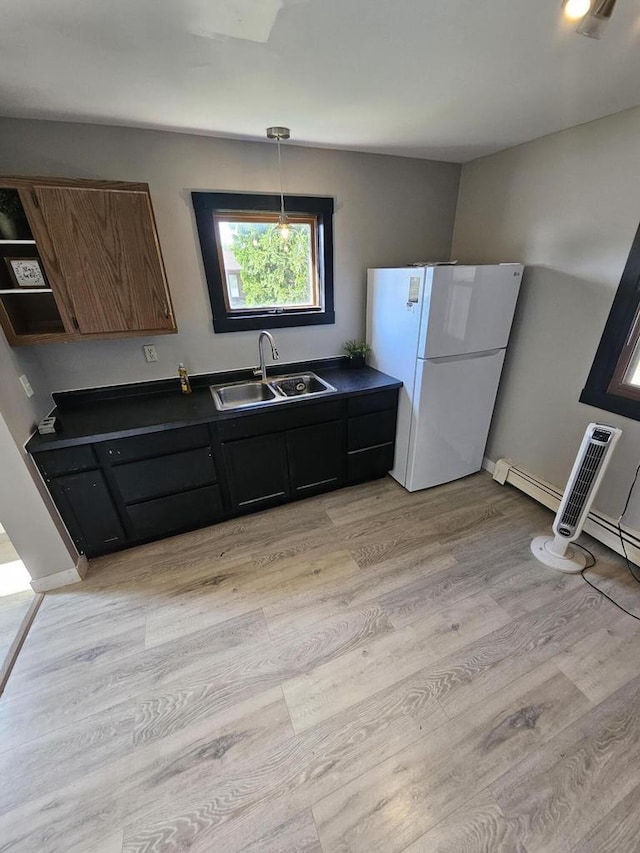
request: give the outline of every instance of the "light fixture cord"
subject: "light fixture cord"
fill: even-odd
[[[279,172],[280,184],[280,192],[281,212],[280,216],[281,220],[281,224],[285,222],[285,207],[284,203],[283,182],[283,177],[281,157],[281,143],[280,138],[277,139],[278,159]]]

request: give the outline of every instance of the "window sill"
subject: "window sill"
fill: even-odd
[[[326,325],[335,323],[335,311],[306,311],[304,312],[293,312],[269,314],[245,315],[236,317],[226,316],[213,319],[214,329],[216,333],[270,329],[316,325]]]

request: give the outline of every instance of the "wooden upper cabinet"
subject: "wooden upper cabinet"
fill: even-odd
[[[38,314],[35,294],[21,288],[0,292],[0,318],[10,343],[41,343],[56,340],[76,340],[176,332],[176,327],[147,184],[16,178],[0,180],[0,186],[17,189],[32,236],[30,256],[37,256],[46,275],[49,296],[43,291],[40,297],[48,306],[48,327],[36,320],[24,322],[24,313]],[[2,308],[2,299],[20,308],[15,317]],[[11,240],[1,240],[5,256]],[[58,312],[58,327],[51,315]]]
[[[77,328],[82,334],[91,334],[174,329],[168,290],[156,235],[148,193],[128,190],[101,190],[72,187],[35,186],[33,192],[58,261]]]

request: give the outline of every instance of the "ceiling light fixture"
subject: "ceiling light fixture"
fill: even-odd
[[[565,18],[571,21],[576,21],[582,19],[590,10],[592,5],[591,0],[563,0],[563,10]]]
[[[596,0],[592,4],[590,9],[581,21],[576,30],[576,32],[587,37],[595,39],[600,39],[603,31],[611,18],[616,4],[616,0]]]
[[[283,240],[288,240],[290,233],[288,219],[285,212],[285,208],[283,188],[283,177],[281,157],[281,141],[290,139],[290,129],[286,127],[276,126],[267,128],[266,133],[268,139],[277,141],[278,157],[278,164],[280,183],[280,213],[277,227]]]

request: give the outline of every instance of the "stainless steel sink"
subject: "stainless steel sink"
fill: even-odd
[[[312,372],[300,374],[295,374],[278,377],[265,381],[240,382],[222,385],[210,386],[216,407],[222,411],[234,410],[250,407],[259,407],[279,404],[310,396],[315,396],[335,393],[336,389]]]
[[[267,403],[276,398],[276,393],[264,382],[243,382],[228,385],[210,386],[217,407],[221,410],[235,409]]]
[[[322,380],[316,375],[312,373],[305,373],[305,374],[285,376],[281,378],[273,379],[270,384],[278,392],[289,398],[294,397],[305,396],[311,394],[325,393],[328,391],[335,391],[335,389]]]

